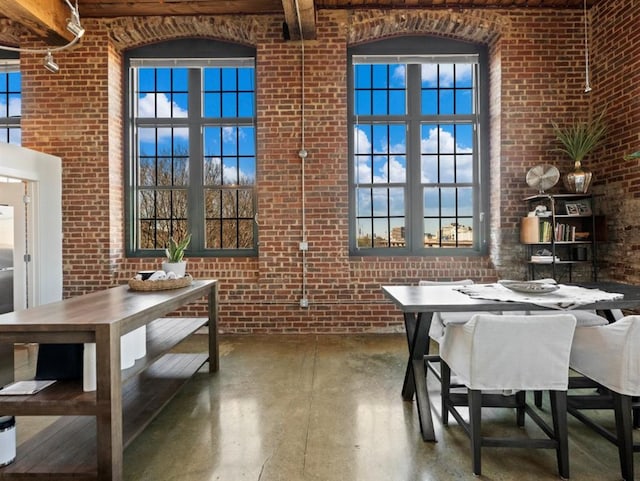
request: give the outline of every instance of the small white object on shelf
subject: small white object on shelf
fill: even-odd
[[[554,257],[549,255],[532,255],[531,258],[531,262],[538,263],[545,263],[560,262],[560,258],[557,256]]]
[[[29,395],[38,393],[38,392],[56,382],[55,380],[29,380],[25,381],[16,381],[5,386],[0,389],[0,395]]]

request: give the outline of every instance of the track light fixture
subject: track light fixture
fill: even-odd
[[[54,61],[52,53],[64,50],[73,46],[80,40],[85,33],[85,29],[81,26],[77,0],[75,6],[68,0],[63,0],[71,10],[71,17],[67,21],[66,29],[74,35],[74,39],[65,45],[58,47],[51,47],[44,49],[37,49],[13,47],[0,45],[0,50],[41,54],[46,54],[43,63],[44,67],[48,70],[53,73],[59,72],[59,65]]]
[[[84,35],[85,31],[85,30],[81,25],[79,21],[79,18],[75,17],[71,17],[73,18],[69,20],[67,24],[67,30],[72,33],[75,37],[79,39],[80,38]]]
[[[57,63],[55,62],[51,53],[52,52],[47,52],[47,53],[44,59],[43,64],[46,69],[53,73],[58,73],[59,71],[59,67]]]

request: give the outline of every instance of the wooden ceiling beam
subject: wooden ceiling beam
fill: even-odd
[[[84,18],[94,18],[140,16],[169,15],[183,16],[190,15],[216,15],[261,14],[282,13],[281,0],[178,0],[85,0],[78,0],[80,15]]]
[[[70,9],[64,0],[0,0],[0,12],[5,16],[21,24],[39,36],[45,38],[47,43],[56,45],[67,43],[75,38],[73,34],[66,29],[67,22],[71,15]]]
[[[314,0],[282,0],[282,4],[285,16],[285,22],[287,27],[290,40],[312,40],[316,39],[316,14]],[[302,35],[300,31],[302,28]]]

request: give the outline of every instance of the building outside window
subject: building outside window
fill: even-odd
[[[137,49],[127,55],[128,69],[129,113],[127,216],[129,255],[149,256],[161,253],[171,237],[181,238],[188,233],[193,234],[188,254],[202,256],[253,255],[257,254],[256,198],[255,53],[249,48],[202,40],[178,41]]]
[[[21,113],[21,77],[18,59],[4,59],[0,58],[0,142],[21,145],[21,129],[20,125]]]
[[[484,253],[486,240],[486,194],[484,180],[486,165],[486,54],[483,48],[465,43],[427,37],[411,37],[377,42],[352,48],[349,53],[350,65],[349,85],[350,153],[350,252],[354,255],[426,255],[430,254],[469,255]]]

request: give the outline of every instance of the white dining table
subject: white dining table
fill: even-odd
[[[421,432],[424,441],[436,441],[433,425],[430,402],[426,382],[425,357],[428,353],[429,345],[429,330],[434,312],[523,311],[547,309],[558,312],[558,307],[547,307],[529,302],[500,301],[474,298],[457,290],[461,286],[449,285],[431,285],[427,286],[407,285],[386,285],[381,287],[384,294],[403,312],[408,348],[408,358],[402,390],[402,396],[405,401],[412,401],[415,393]],[[616,319],[615,310],[630,309],[640,306],[640,286],[608,282],[579,284],[583,287],[600,290],[609,293],[621,293],[622,298],[602,300],[589,304],[580,305],[579,309],[600,310],[611,323]]]

